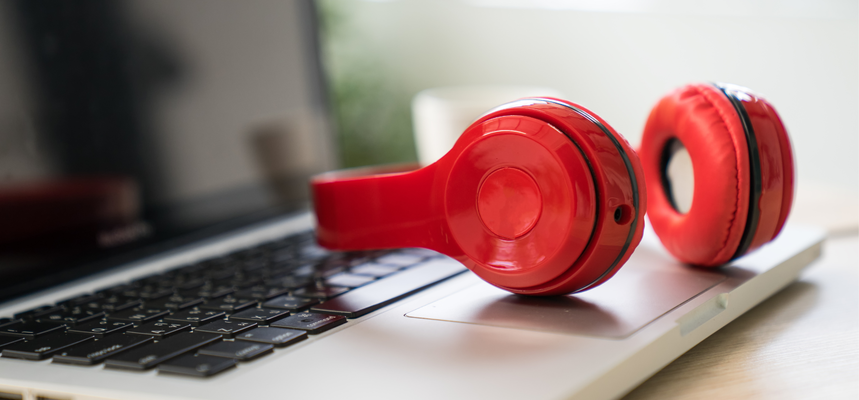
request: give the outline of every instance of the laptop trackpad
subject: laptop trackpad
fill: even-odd
[[[533,297],[514,295],[482,282],[409,313],[408,317],[448,321],[502,327],[544,331],[611,338],[625,338],[660,316],[726,279],[721,273],[681,267],[674,270],[639,268],[629,265],[620,271],[608,282],[595,289],[576,295],[549,297]]]

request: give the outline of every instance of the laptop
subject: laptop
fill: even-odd
[[[56,2],[3,0],[0,11],[0,205],[0,399],[230,399],[255,397],[419,399],[460,398],[609,399],[623,395],[699,342],[792,281],[819,255],[824,235],[819,229],[788,226],[774,242],[720,269],[704,270],[682,265],[666,254],[651,230],[623,269],[608,283],[579,295],[542,298],[515,296],[484,283],[452,259],[421,248],[335,253],[315,245],[307,182],[312,174],[336,168],[336,146],[318,50],[317,11],[311,1],[192,1]]]

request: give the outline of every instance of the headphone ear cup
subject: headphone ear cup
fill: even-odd
[[[706,266],[721,265],[772,239],[780,230],[789,211],[793,190],[793,162],[786,131],[771,106],[746,90],[730,85],[718,86],[703,84],[694,84],[679,88],[661,99],[651,112],[644,130],[640,155],[648,188],[648,215],[654,229],[668,251],[683,262]],[[689,210],[679,211],[668,172],[669,164],[676,148],[686,148],[691,159],[695,185]]]
[[[462,135],[452,151],[437,163],[440,167],[450,160],[449,186],[445,196],[445,210],[452,238],[464,253],[463,264],[489,283],[517,294],[552,295],[583,291],[597,286],[612,277],[626,261],[642,237],[646,199],[643,174],[637,155],[625,140],[603,120],[582,106],[561,99],[535,98],[516,101],[498,107],[477,120]],[[518,204],[531,197],[542,207]]]

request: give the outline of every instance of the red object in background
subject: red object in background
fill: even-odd
[[[73,249],[77,251],[98,246],[98,234],[101,229],[125,226],[136,221],[140,212],[140,202],[137,184],[132,179],[123,177],[81,177],[60,179],[24,184],[0,186],[0,220],[2,224],[0,231],[0,253],[53,251],[59,249]]]
[[[786,130],[772,105],[744,88],[728,85],[693,84],[682,87],[665,96],[652,111],[645,127],[640,154],[648,186],[648,215],[655,231],[666,248],[680,261],[703,266],[719,266],[754,249],[771,240],[781,231],[791,207],[794,189],[794,168],[790,142]],[[686,147],[693,164],[695,185],[691,208],[685,213],[678,212],[671,203],[669,190],[663,179],[666,173],[666,149],[675,138]]]
[[[416,166],[369,168],[333,172],[313,177],[312,186],[318,223],[317,235],[320,245],[338,250],[420,247],[431,249],[455,258],[491,284],[515,293],[534,295],[564,294],[593,288],[610,278],[625,262],[642,237],[646,204],[644,176],[637,156],[624,139],[599,117],[578,105],[558,99],[523,99],[503,106],[480,118],[465,131],[451,151],[435,163],[415,171]]]

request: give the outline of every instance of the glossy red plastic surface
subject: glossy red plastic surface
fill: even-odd
[[[535,118],[557,127],[571,139],[586,159],[595,183],[594,190],[598,191],[593,209],[596,214],[591,239],[572,264],[556,277],[541,284],[529,287],[506,285],[489,274],[495,272],[473,267],[476,273],[491,283],[515,293],[541,295],[566,293],[584,290],[597,286],[609,279],[628,258],[641,239],[644,223],[643,217],[646,207],[646,192],[644,184],[644,175],[637,155],[622,136],[618,134],[603,120],[590,111],[572,103],[561,101],[527,99],[508,104],[486,115],[478,122],[511,112]],[[583,114],[573,112],[558,103],[570,105],[579,109]],[[621,151],[628,157],[632,175],[626,168]],[[616,221],[614,215],[619,208],[621,212],[620,219]],[[599,124],[606,128],[609,134],[599,128]],[[638,208],[634,206],[636,196],[638,201]]]
[[[793,164],[788,136],[771,105],[758,97],[734,87],[734,97],[740,100],[750,119],[757,144],[761,171],[761,194],[757,205],[749,205],[751,187],[749,150],[739,115],[724,93],[712,85],[696,84],[680,88],[663,98],[652,111],[645,127],[640,151],[648,186],[648,214],[655,231],[669,252],[682,261],[703,266],[718,266],[734,258],[743,236],[750,207],[758,208],[758,221],[749,250],[756,248],[775,237],[783,225],[790,208],[793,192]],[[681,214],[672,206],[663,183],[663,152],[672,139],[680,139],[692,159],[695,183],[692,205],[687,213]]]
[[[536,182],[525,172],[518,168],[512,167],[506,167],[494,171],[484,179],[478,191],[477,202],[478,212],[481,220],[491,232],[505,239],[514,239],[520,237],[529,232],[534,226],[539,218],[542,211],[542,196]]]
[[[646,204],[642,172],[637,156],[622,137],[596,116],[575,104],[553,99],[525,99],[500,107],[472,124],[449,152],[437,162],[419,170],[379,174],[379,170],[369,169],[335,172],[314,177],[312,184],[318,222],[317,236],[322,246],[343,250],[404,247],[426,247],[454,257],[488,282],[516,293],[539,295],[563,294],[594,287],[613,275],[640,241]]]

